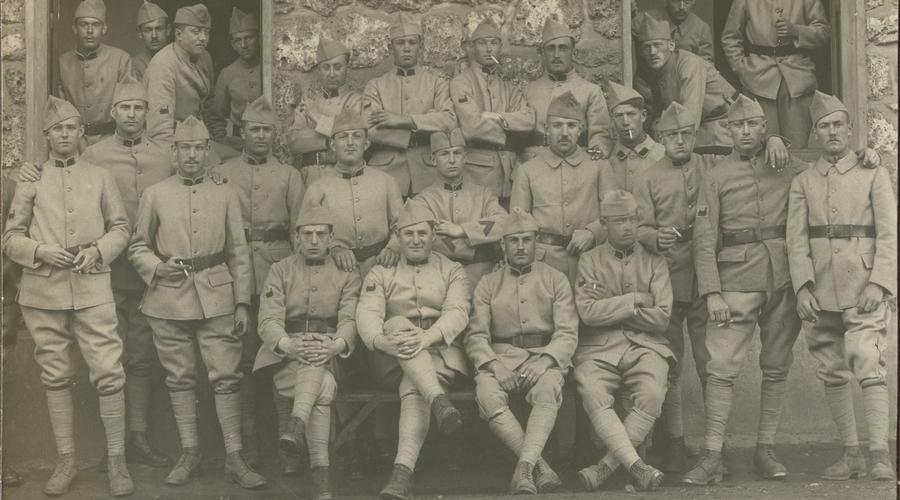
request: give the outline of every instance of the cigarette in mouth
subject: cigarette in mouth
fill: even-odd
[[[490,57],[495,64],[499,64],[499,61],[495,56],[491,55],[490,56]]]
[[[632,130],[628,130],[628,136],[631,141],[633,139],[633,135]]]

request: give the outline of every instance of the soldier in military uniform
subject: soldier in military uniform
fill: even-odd
[[[600,175],[603,168],[608,168],[606,160],[593,160],[576,142],[584,126],[582,108],[571,92],[567,92],[553,99],[547,110],[547,128],[549,148],[537,157],[521,165],[515,174],[510,205],[534,216],[540,228],[536,237],[537,246],[536,260],[546,263],[567,275],[573,284],[576,276],[578,256],[593,247],[596,241],[603,241],[598,224],[601,189]]]
[[[671,28],[671,36],[677,49],[695,54],[709,62],[714,63],[713,35],[709,25],[692,12],[695,5],[695,0],[664,0],[664,7],[652,9],[638,14],[634,17],[632,24],[639,27],[648,16],[660,21],[667,21]],[[634,30],[635,35],[639,30]]]
[[[387,390],[398,390],[401,399],[397,453],[389,482],[380,493],[380,498],[401,500],[411,498],[413,474],[420,450],[428,433],[432,413],[441,432],[446,435],[453,435],[462,424],[460,414],[447,397],[445,391],[458,378],[467,374],[466,356],[458,337],[468,324],[471,295],[463,267],[432,251],[434,219],[429,210],[406,209],[397,223],[397,235],[402,251],[402,257],[393,268],[377,264],[365,277],[357,311],[357,328],[361,339],[372,354],[371,365],[375,382]]]
[[[62,54],[59,59],[59,75],[60,83],[57,95],[72,103],[79,111],[83,121],[85,146],[93,144],[114,132],[116,125],[109,115],[116,83],[122,81],[126,76],[132,74],[130,56],[123,50],[103,44],[102,39],[106,33],[106,7],[102,0],[83,0],[75,10],[73,28],[76,39],[76,48]]]
[[[815,66],[810,51],[827,47],[832,32],[821,0],[781,0],[777,1],[735,0],[732,4],[722,35],[722,48],[730,66],[740,80],[745,92],[754,97],[761,103],[767,119],[768,133],[785,136],[795,148],[806,148],[812,126],[808,112],[813,94],[817,86]]]
[[[609,166],[601,171],[601,185],[608,190],[618,189],[632,192],[638,184],[641,175],[651,166],[665,156],[665,147],[658,143],[645,132],[644,127],[647,116],[644,98],[635,90],[610,81],[608,85],[607,100],[613,125],[617,139],[608,158]]]
[[[127,246],[129,231],[127,214],[111,173],[78,157],[78,144],[83,132],[80,115],[72,104],[50,95],[44,121],[44,131],[49,143],[50,157],[44,165],[45,173],[39,181],[19,184],[10,208],[3,241],[7,256],[23,268],[18,298],[22,316],[35,344],[35,360],[40,368],[59,460],[43,491],[49,495],[66,494],[77,472],[73,423],[72,385],[76,370],[73,351],[77,343],[88,367],[90,381],[99,394],[100,416],[106,431],[110,493],[115,496],[132,494],[134,486],[125,462],[125,373],[121,364],[122,342],[116,332],[116,315],[109,266]]]
[[[525,93],[526,101],[536,113],[535,129],[527,143],[523,156],[527,160],[539,155],[546,148],[546,112],[551,101],[556,97],[566,92],[571,92],[584,109],[581,119],[584,126],[578,138],[578,144],[598,159],[607,157],[612,148],[614,141],[610,128],[609,115],[603,93],[599,86],[584,79],[574,70],[572,60],[575,48],[575,35],[563,25],[549,18],[544,23],[541,45],[537,48],[546,73],[528,84]]]
[[[357,342],[355,315],[361,282],[358,271],[345,272],[339,269],[328,254],[333,232],[333,216],[326,208],[307,204],[295,221],[297,253],[272,265],[264,284],[259,313],[259,331],[264,343],[256,355],[254,371],[275,365],[273,380],[277,394],[291,403],[283,424],[279,419],[279,441],[289,454],[297,454],[307,442],[312,470],[313,500],[331,499],[329,480],[329,440],[332,402],[341,379],[339,362],[347,358],[354,352]]]
[[[305,189],[301,176],[294,168],[280,163],[271,153],[279,122],[271,105],[263,95],[244,107],[238,130],[242,133],[243,155],[229,160],[215,169],[237,193],[240,200],[244,232],[249,247],[251,262],[251,296],[250,319],[247,334],[242,337],[243,346],[240,369],[244,376],[241,383],[243,444],[245,457],[254,467],[258,462],[258,438],[255,419],[258,403],[255,397],[255,382],[251,375],[254,359],[261,343],[256,330],[259,296],[270,265],[292,254],[291,221],[297,218]],[[276,402],[276,407],[284,407],[284,402]]]
[[[470,36],[474,61],[467,68],[451,80],[450,92],[457,118],[468,144],[467,152],[466,175],[471,181],[488,188],[500,198],[501,204],[506,204],[511,191],[512,175],[518,164],[517,156],[518,152],[514,142],[517,132],[520,137],[531,133],[535,126],[535,113],[517,87],[510,82],[502,80],[498,72],[500,66],[498,58],[502,46],[501,33],[497,26],[487,20],[480,24]]]
[[[824,385],[825,396],[844,448],[841,458],[822,473],[824,479],[843,480],[867,475],[866,462],[859,449],[850,381],[853,375],[861,387],[867,425],[872,479],[894,481],[896,464],[891,460],[888,445],[889,400],[884,350],[888,343],[887,324],[891,314],[884,299],[897,294],[897,207],[887,169],[862,169],[849,144],[851,129],[849,111],[837,98],[817,92],[813,98],[810,113],[815,132],[825,151],[813,166],[794,178],[790,192],[786,238],[793,289],[797,292],[798,313],[802,319],[812,323],[806,331],[806,339],[811,353],[819,362],[818,376]]]
[[[363,104],[370,128],[370,140],[373,144],[367,164],[391,175],[397,183],[401,196],[413,196],[434,182],[436,177],[433,169],[427,162],[431,133],[456,127],[456,120],[449,92],[449,85],[446,79],[417,64],[423,41],[420,24],[400,16],[399,21],[390,27],[390,46],[393,56],[394,69],[368,82],[364,91],[365,100]]]
[[[154,340],[161,362],[167,373],[166,381],[182,447],[182,455],[166,479],[168,485],[185,485],[197,471],[201,459],[198,443],[195,387],[197,382],[195,338],[198,344],[215,396],[215,405],[225,444],[225,475],[245,489],[265,486],[265,479],[246,464],[242,456],[240,382],[241,337],[248,330],[251,283],[250,259],[243,229],[239,197],[228,185],[207,176],[208,132],[202,122],[192,115],[176,126],[172,155],[178,173],[146,189],[141,199],[136,227],[129,249],[129,259],[148,287],[141,302],[141,309],[154,332]]]
[[[221,70],[218,76],[214,93],[214,101],[217,113],[222,117],[227,118],[231,125],[231,133],[225,142],[238,149],[242,149],[241,132],[242,115],[246,106],[262,95],[262,76],[260,58],[259,24],[256,15],[246,13],[233,7],[229,25],[229,34],[232,48],[239,55],[236,60]]]
[[[142,81],[146,69],[154,55],[167,44],[171,33],[168,14],[155,3],[145,0],[137,13],[137,32],[143,46],[141,50],[131,56],[131,60],[133,75],[137,80]]]
[[[606,242],[583,254],[578,265],[578,284],[575,290],[576,305],[583,324],[574,358],[574,375],[583,404],[594,431],[609,451],[599,462],[578,472],[579,483],[588,491],[597,490],[621,464],[626,468],[642,490],[655,490],[662,480],[664,474],[643,462],[635,449],[642,443],[660,414],[667,387],[667,378],[670,367],[675,361],[665,336],[671,313],[673,298],[667,263],[663,257],[646,250],[636,241],[636,231],[639,220],[637,203],[628,191],[605,191],[600,207],[601,219],[608,236]],[[619,391],[628,389],[631,407],[624,419],[620,419],[613,407]]]
[[[438,178],[436,182],[407,202],[407,207],[420,206],[431,212],[436,221],[433,251],[439,253],[464,266],[470,285],[473,289],[484,274],[490,272],[499,257],[496,245],[499,236],[493,231],[496,224],[506,216],[506,211],[501,207],[497,198],[489,189],[465,180],[464,169],[466,151],[464,138],[459,128],[448,131],[435,132],[431,137],[431,160]]]
[[[472,319],[465,340],[466,352],[476,370],[476,399],[481,415],[492,431],[517,457],[517,464],[510,485],[510,494],[531,494],[548,492],[561,486],[561,480],[540,455],[555,424],[557,413],[562,401],[562,388],[577,344],[578,320],[571,287],[565,275],[541,262],[534,262],[538,226],[532,215],[516,210],[502,222],[496,231],[501,238],[507,265],[487,275],[479,282],[474,293]],[[508,405],[509,396],[517,393],[523,395],[532,408],[524,431]]]
[[[0,298],[2,305],[0,335],[2,342],[2,350],[0,350],[0,361],[4,383],[9,387],[16,384],[11,362],[7,360],[12,354],[17,343],[18,324],[21,318],[19,308],[16,300],[22,268],[9,259],[3,247],[1,257],[2,265],[2,294]],[[0,234],[4,233],[9,211],[17,184],[16,180],[6,175],[0,183],[0,203],[2,203],[2,212],[0,212]],[[12,487],[20,485],[23,481],[21,475],[9,465],[9,459],[4,459],[2,466],[2,477],[0,483],[4,487]],[[8,436],[13,432],[17,425],[9,419],[10,411],[7,415],[6,425],[2,427],[2,440],[8,443]]]
[[[329,145],[335,118],[343,111],[362,113],[362,94],[347,87],[346,81],[349,68],[350,50],[341,43],[320,37],[317,53],[316,71],[323,93],[311,99],[304,99],[296,106],[293,125],[286,132],[286,143],[302,172],[304,181],[308,187],[326,172],[331,172],[335,162],[335,155]]]

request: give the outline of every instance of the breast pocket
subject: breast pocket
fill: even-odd
[[[233,279],[230,273],[227,268],[222,270],[211,271],[208,276],[209,284],[213,287],[218,287],[227,285],[233,283]]]
[[[725,247],[720,250],[717,257],[717,261],[723,263],[740,263],[746,261],[746,257],[747,247],[742,245],[743,246]]]

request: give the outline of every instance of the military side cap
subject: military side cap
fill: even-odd
[[[622,104],[626,103],[634,105],[635,107],[642,108],[643,104],[643,97],[636,91],[633,88],[624,86],[611,81],[608,82],[607,101],[609,112],[613,112],[616,107]]]
[[[737,121],[749,119],[749,118],[764,117],[765,115],[761,106],[758,102],[740,93],[738,96],[730,106],[727,117],[727,121]]]
[[[333,124],[331,135],[332,137],[338,133],[353,130],[368,130],[368,124],[361,114],[345,107],[335,118]]]
[[[321,36],[317,49],[317,64],[326,61],[344,54],[350,55],[351,50],[341,43]]]
[[[495,233],[502,238],[508,235],[526,232],[537,232],[539,229],[537,222],[532,215],[524,211],[519,207],[514,207],[510,213],[499,223]]]
[[[383,329],[384,334],[391,335],[405,331],[414,330],[417,328],[407,317],[401,316],[394,316],[384,322]]]
[[[112,103],[114,105],[122,101],[137,100],[148,101],[146,90],[142,83],[134,78],[130,73],[120,82],[116,83]]]
[[[389,37],[391,40],[402,37],[409,36],[422,36],[422,31],[420,25],[408,16],[404,14],[400,14],[398,21],[390,26]]]
[[[43,130],[47,131],[56,124],[73,117],[82,117],[74,105],[67,101],[50,95],[47,102],[45,113]]]
[[[318,225],[325,225],[334,226],[334,217],[330,209],[325,206],[313,203],[303,204],[295,222],[295,227],[299,228],[303,226]]]
[[[556,21],[550,18],[547,18],[544,24],[542,34],[542,45],[552,40],[563,37],[569,37],[574,43],[575,36],[567,27]]]
[[[660,117],[657,124],[657,131],[661,132],[680,129],[688,127],[695,127],[696,123],[695,118],[692,113],[679,103],[674,100],[663,112]]]
[[[849,116],[849,112],[846,107],[837,97],[817,91],[815,91],[810,107],[810,116],[814,125],[825,116],[838,111],[845,111]]]
[[[179,8],[176,13],[174,21],[174,24],[178,24],[194,26],[208,29],[211,28],[211,22],[209,12],[206,6],[202,4],[194,4],[196,5]]]
[[[456,129],[440,131],[432,133],[430,138],[431,152],[433,153],[443,149],[454,147],[464,147],[466,144],[463,134],[460,128],[454,128]]]
[[[162,18],[168,18],[167,13],[155,3],[144,0],[143,4],[139,8],[137,18],[137,25],[140,26],[151,21]]]
[[[85,18],[95,18],[105,22],[106,16],[106,6],[102,0],[83,0],[77,7],[74,15],[74,19]]]
[[[397,230],[424,222],[436,222],[433,213],[425,206],[421,204],[407,204],[404,208],[399,217],[396,226]]]
[[[232,11],[229,26],[229,34],[247,31],[259,31],[259,22],[254,14],[244,12],[235,7]]]
[[[603,194],[600,205],[600,213],[601,217],[608,217],[629,216],[637,213],[638,206],[636,201],[630,192],[622,190],[607,191]]]
[[[500,29],[492,22],[488,18],[480,23],[472,33],[468,39],[472,42],[484,38],[502,38]]]
[[[582,121],[584,121],[585,115],[581,105],[570,91],[566,92],[553,98],[550,102],[546,113],[548,117],[552,116]]]
[[[644,21],[639,28],[638,33],[638,39],[642,42],[653,40],[672,40],[671,34],[672,28],[668,21],[664,20],[658,20],[648,15],[644,17]]]
[[[246,106],[242,116],[242,121],[254,122],[272,125],[277,125],[278,123],[274,109],[266,97],[262,95]]]
[[[210,138],[208,131],[204,123],[193,115],[190,115],[184,120],[176,124],[173,142],[193,141],[202,140],[209,140]]]

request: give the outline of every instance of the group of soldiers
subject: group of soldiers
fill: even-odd
[[[208,373],[226,451],[225,475],[242,488],[263,488],[267,480],[255,470],[259,444],[253,374],[260,371],[273,380],[282,473],[297,473],[300,453],[308,451],[314,499],[330,499],[329,443],[337,392],[356,377],[400,396],[399,424],[385,411],[376,415],[375,439],[396,426],[396,454],[382,498],[411,499],[415,467],[433,418],[441,435],[454,436],[462,425],[461,414],[447,396],[449,388],[472,377],[480,416],[517,459],[509,489],[514,495],[551,491],[562,484],[541,453],[555,422],[567,377],[573,380],[603,458],[577,473],[582,488],[596,491],[622,466],[640,489],[657,489],[665,472],[683,472],[685,484],[715,483],[727,472],[721,455],[737,377],[757,326],[762,344],[759,428],[754,463],[760,476],[775,480],[788,474],[773,448],[801,321],[810,322],[805,334],[845,451],[822,477],[893,479],[888,447],[887,299],[896,295],[896,201],[877,154],[852,151],[850,111],[836,98],[819,92],[800,98],[791,72],[802,70],[803,49],[825,40],[827,29],[818,0],[777,1],[785,16],[766,28],[756,2],[735,1],[729,25],[750,55],[738,59],[746,95],[737,94],[706,60],[708,44],[679,30],[700,24],[683,0],[641,20],[637,37],[655,88],[650,97],[611,81],[604,92],[572,70],[575,37],[565,26],[548,19],[539,51],[546,72],[523,91],[498,76],[503,39],[498,27],[486,20],[465,39],[469,62],[449,82],[419,64],[422,26],[402,16],[389,31],[394,68],[357,92],[346,86],[351,51],[338,41],[320,38],[316,69],[323,93],[298,103],[283,139],[300,168],[282,164],[272,152],[282,124],[260,88],[257,20],[235,9],[229,31],[238,59],[214,78],[207,44],[211,17],[203,4],[180,8],[170,28],[166,12],[146,1],[138,13],[138,32],[148,51],[133,58],[100,42],[107,26],[102,0],[83,0],[74,16],[79,48],[61,57],[62,98],[50,95],[43,126],[51,157],[41,165],[22,165],[3,234],[4,254],[23,269],[17,301],[34,344],[59,459],[44,492],[65,494],[76,474],[73,417],[74,348],[78,344],[97,392],[106,439],[110,493],[118,497],[135,491],[126,463],[171,467],[166,485],[187,485],[200,466],[196,396],[198,351]],[[686,331],[704,392],[707,431],[700,459],[687,472],[680,383]],[[175,462],[149,444],[147,417],[156,359],[162,367],[183,452]],[[854,376],[861,387],[869,436],[869,469],[857,439],[850,382]],[[820,158],[809,165],[790,155],[788,147],[804,144],[802,121],[824,147]],[[659,469],[638,452],[654,427]],[[775,34],[778,65],[766,70],[762,44]],[[510,398],[523,397],[532,408],[523,425],[510,409]],[[782,75],[778,85],[751,85],[757,75]]]

